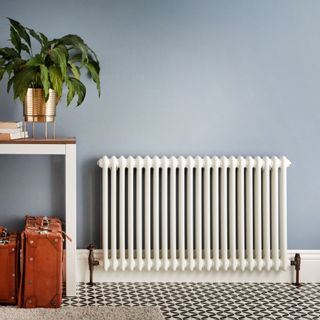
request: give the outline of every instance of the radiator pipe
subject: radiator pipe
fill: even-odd
[[[293,284],[298,287],[302,286],[301,285],[300,280],[300,275],[301,261],[301,257],[299,253],[296,253],[294,258],[295,259],[291,261],[291,266],[295,266],[296,278],[295,284],[294,282]]]
[[[89,285],[93,285],[93,276],[94,266],[98,266],[99,265],[99,261],[94,259],[94,251],[96,248],[94,244],[90,244],[87,248],[89,251],[88,262],[90,274]]]

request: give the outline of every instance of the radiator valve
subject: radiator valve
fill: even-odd
[[[295,259],[291,261],[291,266],[295,266],[296,276],[296,282],[293,284],[296,285],[297,287],[301,286],[299,278],[299,276],[301,265],[301,257],[299,253],[296,253],[294,258]]]
[[[94,251],[96,248],[94,244],[90,244],[87,248],[89,251],[88,261],[90,274],[89,285],[93,285],[93,276],[94,266],[98,266],[99,265],[99,261],[94,259]]]

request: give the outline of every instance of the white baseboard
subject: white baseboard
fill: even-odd
[[[280,282],[287,283],[293,282],[295,278],[294,267],[287,268],[289,270],[276,272],[274,271],[252,271],[254,272],[246,271],[245,272],[239,271],[208,271],[183,271],[161,271],[157,272],[139,271],[105,271],[101,265],[94,268],[94,281],[97,282],[259,282]],[[289,258],[292,259],[297,251],[301,256],[301,263],[300,282],[320,282],[320,250],[289,250]],[[88,257],[88,250],[82,249],[77,251],[77,273],[76,278],[78,282],[89,282]],[[101,262],[102,260],[102,250],[95,250],[95,258]]]

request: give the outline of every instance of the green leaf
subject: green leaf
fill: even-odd
[[[36,71],[32,68],[25,68],[14,76],[12,82],[13,80],[14,99],[19,98],[23,104],[23,102],[28,88],[30,86],[34,79],[36,75]]]
[[[13,69],[15,73],[20,71],[20,70],[25,63],[26,62],[25,60],[20,58],[17,58],[13,60],[13,65],[12,63]]]
[[[33,79],[32,86],[34,88],[43,88],[43,85],[41,79],[41,75],[40,70],[37,69],[41,69],[37,67],[33,69],[35,70],[35,72],[34,81]]]
[[[48,44],[49,40],[48,39],[43,33],[40,32],[38,33],[41,39],[41,43],[44,45],[42,46],[46,46]]]
[[[31,54],[30,49],[26,44],[22,43],[21,44],[21,50],[27,51],[26,52],[30,55]]]
[[[6,65],[6,71],[9,77],[10,77],[14,70],[14,63],[9,63],[11,64]]]
[[[67,58],[65,54],[65,50],[61,47],[56,47],[52,49],[49,52],[50,59],[60,68],[63,78],[66,79],[68,78],[67,71]]]
[[[10,28],[10,33],[11,41],[18,53],[19,52],[20,54],[21,50],[21,41],[20,37],[18,33],[14,28],[12,25]]]
[[[48,49],[50,49],[51,42],[49,41],[48,40],[48,39],[43,33],[39,32],[38,33],[34,30],[30,28],[27,28],[31,36],[39,42],[41,46],[41,53],[45,53]]]
[[[76,35],[70,34],[66,35],[59,39],[55,39],[56,42],[57,40],[57,44],[62,44],[71,47],[70,49],[79,49],[81,52],[81,63],[83,64],[86,62],[88,62],[88,47],[85,43],[82,38]]]
[[[4,68],[0,68],[0,81],[1,81],[6,71],[6,69]]]
[[[40,54],[36,54],[36,55],[28,60],[26,64],[27,67],[39,66],[45,63],[44,62],[44,61]]]
[[[95,60],[99,65],[98,59],[96,54],[92,49],[88,47],[89,51],[94,57],[94,59],[90,57],[90,55],[88,56],[92,59],[90,60]]]
[[[51,82],[51,86],[56,92],[59,97],[63,96],[62,95],[63,80],[62,75],[60,70],[61,69],[54,65],[52,65],[48,68],[50,81]]]
[[[42,46],[42,39],[40,35],[32,29],[31,28],[27,28],[27,29],[32,37],[35,38]]]
[[[30,38],[27,32],[25,27],[20,24],[19,22],[14,20],[10,18],[6,18],[10,21],[10,23],[15,29],[18,33],[20,37],[24,39],[27,44],[28,44],[29,48],[31,48],[31,43]]]
[[[84,65],[87,69],[90,75],[96,84],[99,95],[99,97],[101,93],[100,76],[100,68],[99,61],[94,59],[90,53],[89,55],[89,60],[86,64],[85,62]],[[80,53],[76,53],[71,56],[70,59],[73,63],[80,62],[81,60],[81,55]]]
[[[20,54],[13,48],[5,47],[4,48],[0,48],[0,54],[4,59],[8,60],[14,58],[20,58]]]
[[[69,60],[72,62],[81,62],[82,58],[82,54],[80,53],[75,53],[77,54],[72,54],[72,57],[71,55]]]
[[[78,96],[77,105],[78,106],[82,103],[85,97],[86,93],[86,89],[83,83],[75,78],[70,77],[69,79],[73,88],[73,89],[77,95]],[[69,89],[69,84],[68,87]],[[70,101],[71,102],[72,98]],[[68,98],[67,100],[69,100]],[[68,94],[69,96],[69,93]]]
[[[78,67],[73,63],[70,61],[69,60],[68,64],[70,67],[71,71],[73,75],[76,79],[80,80],[80,71],[79,67]]]
[[[93,64],[94,64],[95,67],[98,73],[100,73],[100,64],[97,58],[96,60],[90,53],[89,58],[89,62]]]
[[[77,104],[78,107],[83,101],[86,95],[86,88],[82,82],[76,79],[74,79],[76,83],[75,86],[75,90],[78,97]]]
[[[44,90],[45,99],[47,102],[49,95],[49,87],[50,89],[49,80],[49,76],[48,69],[45,65],[41,64],[40,67],[40,73],[42,85]]]
[[[7,92],[8,94],[12,86],[14,78],[14,75],[13,77],[9,79],[7,86]]]
[[[99,66],[96,62],[92,61],[85,65],[87,68],[93,80],[96,84],[96,86],[98,91],[99,97],[101,93],[100,84],[99,72],[100,70]]]
[[[70,79],[69,81],[68,79],[67,84],[68,88],[67,99],[67,106],[69,106],[73,99],[75,94],[75,89],[73,84]]]
[[[6,63],[2,63],[3,69],[4,67],[6,71],[10,78],[11,73],[15,73],[19,72],[25,63],[25,60],[24,60],[20,58],[14,58],[7,61],[4,62]]]

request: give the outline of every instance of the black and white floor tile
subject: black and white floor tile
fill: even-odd
[[[304,319],[320,319],[320,283],[314,284],[304,284],[298,288],[290,284],[252,283],[147,283],[96,283],[93,287],[80,282],[77,287],[77,297],[65,297],[62,306],[159,306],[165,319]]]

